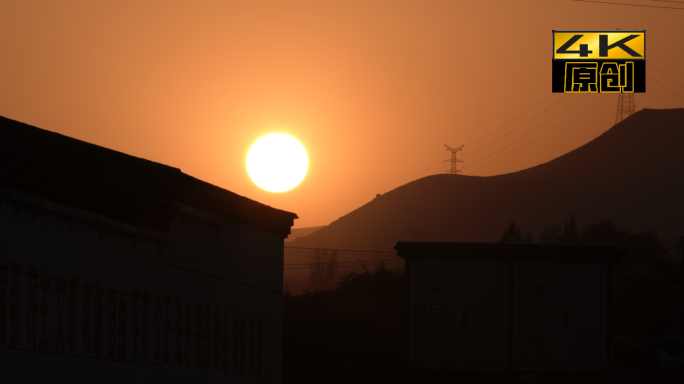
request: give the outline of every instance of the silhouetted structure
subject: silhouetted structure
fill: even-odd
[[[467,243],[398,242],[395,247],[397,255],[405,259],[408,301],[407,312],[408,366],[413,369],[508,370],[533,371],[599,371],[613,367],[613,263],[622,261],[625,246],[615,245]]]
[[[0,355],[5,382],[144,382],[247,381],[282,382],[282,312],[283,243],[297,215],[274,209],[182,173],[179,169],[148,161],[0,117],[0,310]]]
[[[617,108],[616,119],[615,124],[617,124],[628,117],[635,112],[634,93],[620,93],[619,96]]]
[[[456,174],[461,173],[461,171],[457,169],[457,163],[460,162],[464,162],[461,160],[457,159],[456,155],[458,151],[462,151],[463,145],[457,148],[452,148],[449,146],[445,144],[445,146],[452,154],[452,158],[449,160],[445,160],[445,162],[450,162],[451,164],[451,168],[444,173],[452,174]]]

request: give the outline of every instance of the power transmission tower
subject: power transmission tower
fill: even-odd
[[[617,124],[635,112],[634,93],[620,93],[618,101],[616,119],[615,124]]]
[[[452,148],[445,144],[446,148],[450,151],[452,152],[452,156],[451,160],[445,160],[445,162],[451,162],[451,168],[445,172],[451,174],[456,174],[461,173],[461,171],[457,169],[457,163],[459,162],[463,163],[463,161],[458,159],[457,160],[456,154],[458,151],[462,151],[463,145],[457,148]]]

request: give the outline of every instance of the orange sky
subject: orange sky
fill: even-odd
[[[618,0],[613,2],[683,8],[679,10],[554,0],[427,1],[254,1],[6,1],[0,2],[0,115],[112,149],[179,168],[186,173],[271,206],[299,214],[294,227],[325,225],[388,191],[420,177],[444,171],[445,145],[464,146],[465,175],[487,176],[517,171],[548,161],[590,141],[614,124],[617,95],[551,95],[551,30],[556,29],[646,29],[647,93],[635,95],[637,109],[684,107],[684,53],[684,3],[641,0]],[[244,161],[252,143],[267,133],[282,132],[297,138],[309,152],[309,171],[302,184],[287,193],[272,193],[261,190],[249,179]],[[541,106],[502,129],[493,132],[541,102]],[[535,119],[512,133],[512,129],[538,115]]]

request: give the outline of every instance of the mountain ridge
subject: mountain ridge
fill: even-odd
[[[680,149],[684,140],[684,108],[661,110],[643,109],[581,146],[548,162],[522,170],[497,176],[434,175],[415,180],[389,191],[332,222],[326,227],[291,242],[291,246],[378,250],[391,250],[398,240],[415,240],[413,231],[422,231],[419,239],[427,241],[495,241],[510,221],[514,220],[524,231],[532,230],[536,237],[544,226],[560,222],[575,212],[581,225],[609,218],[630,231],[652,225],[661,237],[684,235],[684,205],[680,201],[684,193],[684,177],[676,177],[677,169],[684,165],[684,150]]]

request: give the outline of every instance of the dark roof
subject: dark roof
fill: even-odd
[[[588,261],[621,261],[624,255],[625,249],[624,245],[604,244],[546,244],[524,243],[494,243],[472,242],[431,242],[399,241],[394,248],[399,256],[407,260],[430,259],[469,260],[482,260],[495,261],[514,260],[518,261],[531,260],[573,261],[577,260]]]
[[[0,185],[6,185],[12,188],[29,192],[55,202],[98,213],[132,225],[168,233],[176,211],[171,202],[178,202],[215,215],[235,220],[286,236],[290,233],[296,214],[273,208],[187,175],[176,168],[129,155],[15,121],[0,116]]]

